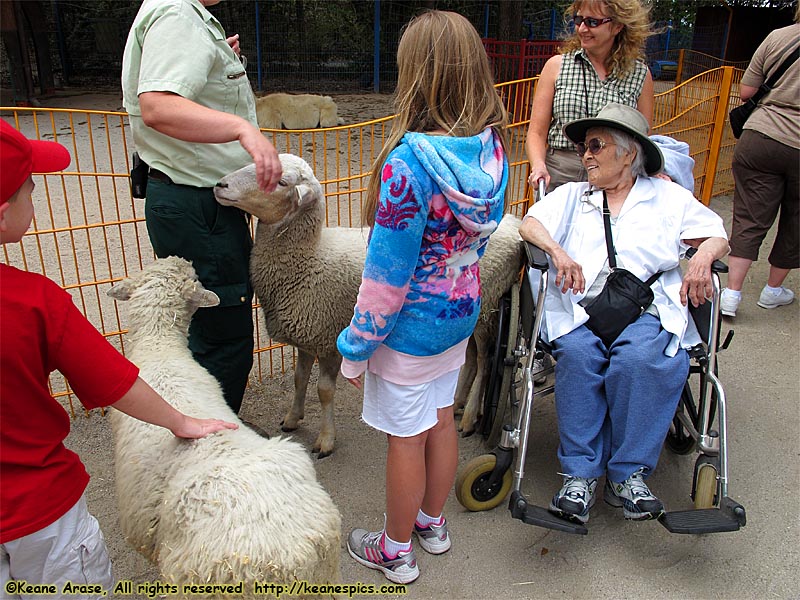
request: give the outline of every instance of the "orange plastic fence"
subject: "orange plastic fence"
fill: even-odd
[[[1,259],[7,264],[49,276],[69,292],[80,309],[117,348],[125,352],[125,309],[105,295],[110,286],[154,259],[144,223],[144,201],[131,198],[128,178],[131,140],[127,114],[119,112],[1,107],[2,116],[30,138],[56,140],[70,149],[73,159],[68,171],[59,174],[37,175],[34,196],[35,216],[31,231],[17,244],[4,244]],[[706,72],[656,97],[655,131],[688,141],[695,159],[696,193],[706,204],[711,196],[731,191],[730,157],[734,141],[726,120],[730,100],[738,100],[739,73],[728,67]],[[387,137],[393,116],[359,124],[307,131],[266,131],[280,152],[299,154],[313,166],[325,192],[328,226],[360,226],[360,214],[371,165]],[[509,211],[521,217],[533,196],[527,181],[529,170],[524,143],[537,78],[527,78],[496,86],[511,115],[509,158]],[[256,325],[256,358],[253,375],[260,380],[286,371],[293,361],[293,350],[270,340],[254,305]],[[75,413],[71,391],[62,375],[55,372],[50,378],[51,392]]]

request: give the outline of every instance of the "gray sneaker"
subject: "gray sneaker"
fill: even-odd
[[[399,553],[395,558],[390,559],[383,551],[383,531],[369,532],[363,529],[357,528],[350,532],[347,544],[348,552],[354,560],[369,568],[382,571],[386,578],[394,583],[403,584],[411,583],[419,577],[419,571],[414,550]]]
[[[564,475],[563,486],[552,499],[548,510],[555,515],[568,520],[586,524],[589,518],[589,512],[595,501],[594,495],[597,484],[597,478],[586,478]]]
[[[790,290],[781,286],[779,294],[775,294],[764,288],[757,303],[761,307],[767,309],[772,309],[793,303],[794,297],[794,293]]]
[[[618,508],[622,506],[625,519],[632,520],[645,520],[656,519],[665,513],[663,503],[653,495],[644,481],[644,467],[642,467],[622,483],[615,483],[607,479],[604,491],[604,500],[610,505]]]
[[[451,547],[451,540],[448,532],[447,521],[444,519],[442,524],[438,526],[431,524],[426,527],[421,527],[415,523],[413,532],[417,537],[420,545],[426,552],[436,555],[446,553]]]

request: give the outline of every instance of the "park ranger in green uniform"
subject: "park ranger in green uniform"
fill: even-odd
[[[123,58],[122,83],[125,108],[129,114],[136,151],[149,166],[145,210],[148,233],[157,257],[176,255],[191,260],[203,285],[220,296],[220,306],[198,310],[189,329],[189,346],[195,358],[220,381],[227,403],[238,413],[252,364],[253,328],[248,264],[252,241],[246,216],[238,208],[220,206],[214,199],[213,187],[221,177],[254,161],[259,185],[267,193],[274,189],[282,174],[277,151],[257,127],[254,98],[239,52],[238,34],[228,38],[218,20],[206,9],[220,0],[144,0],[130,31]]]

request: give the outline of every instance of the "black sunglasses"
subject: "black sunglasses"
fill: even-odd
[[[589,28],[595,28],[603,24],[613,21],[613,18],[607,17],[601,19],[597,19],[592,17],[585,17],[575,14],[572,19],[573,24],[577,29],[581,24],[585,24]]]
[[[575,144],[576,151],[580,157],[583,157],[588,150],[594,155],[598,154],[607,146],[613,146],[617,144],[608,142],[598,138],[592,138],[587,142],[583,142]]]

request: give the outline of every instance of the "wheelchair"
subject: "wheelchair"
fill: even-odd
[[[498,333],[483,402],[483,415],[479,430],[491,451],[472,459],[458,470],[455,486],[457,500],[467,509],[473,511],[489,510],[500,505],[510,492],[509,509],[513,517],[529,524],[569,533],[588,534],[587,526],[552,515],[547,509],[529,503],[521,491],[534,401],[553,393],[554,385],[537,385],[541,380],[554,372],[547,345],[538,337],[542,322],[549,264],[546,254],[538,247],[525,242],[527,264],[520,282],[514,285],[500,304]],[[727,265],[716,260],[712,266],[712,300],[696,308],[690,305],[690,312],[703,341],[690,350],[690,371],[665,442],[666,448],[677,454],[697,453],[691,491],[694,509],[666,513],[658,519],[672,533],[697,534],[736,531],[747,523],[745,508],[729,497],[727,453],[726,402],[724,390],[718,377],[717,353],[727,348],[733,336],[732,329],[720,344],[719,273],[727,272]],[[535,278],[536,298],[531,285],[531,277]],[[686,257],[691,257],[695,250],[691,248]]]

